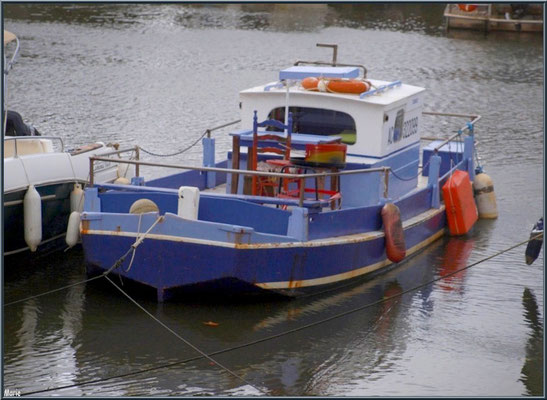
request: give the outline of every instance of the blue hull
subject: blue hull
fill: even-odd
[[[312,291],[324,290],[325,287],[338,284],[383,270],[392,264],[386,257],[384,236],[381,230],[326,239],[319,239],[306,242],[291,242],[247,244],[201,240],[193,243],[187,238],[165,235],[149,235],[136,250],[132,263],[130,254],[120,268],[111,272],[151,287],[157,290],[158,300],[162,301],[177,293],[243,294],[271,292],[289,296],[294,296]],[[135,242],[137,235],[120,235],[112,232],[85,230],[82,239],[89,274],[107,271]],[[422,219],[405,228],[405,239],[408,256],[443,235],[446,222],[444,209],[424,212]],[[169,231],[167,225],[163,231]]]
[[[134,254],[129,253],[121,266],[109,272],[155,289],[159,302],[179,293],[228,294],[270,293],[292,296],[323,290],[384,271],[394,264],[387,258],[382,209],[384,204],[390,202],[399,207],[407,258],[442,236],[447,225],[445,209],[439,194],[444,177],[439,178],[440,157],[435,156],[435,169],[430,167],[428,184],[418,189],[417,176],[407,181],[392,177],[388,193],[380,194],[383,171],[374,171],[359,182],[358,175],[344,175],[339,178],[344,207],[335,211],[310,198],[302,203],[276,197],[256,196],[238,193],[209,193],[205,191],[205,176],[193,171],[173,175],[152,183],[159,187],[102,185],[87,190],[81,227],[81,234],[88,272],[94,274],[110,270],[132,246],[137,246]],[[177,187],[193,186],[201,190],[196,216],[183,218],[177,214],[188,209],[178,205],[180,200]],[[158,211],[141,214],[129,213],[131,205],[144,198],[155,203]],[[404,151],[397,161],[412,166],[405,176],[411,177],[415,167],[406,157],[415,156],[414,147]],[[472,157],[466,157],[456,168],[473,171]],[[472,154],[472,141],[467,141],[467,154]],[[216,186],[227,178],[217,176]],[[287,209],[279,208],[286,201]],[[394,201],[388,196],[393,193]]]

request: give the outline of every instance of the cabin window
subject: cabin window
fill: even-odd
[[[293,114],[293,123],[292,132],[295,133],[319,135],[332,136],[340,136],[343,143],[353,145],[356,141],[356,129],[354,119],[348,114],[343,112],[318,108],[296,107],[290,107],[289,111]],[[283,122],[285,121],[285,107],[280,107],[272,110],[268,115],[268,119],[274,119]],[[271,128],[271,130],[279,130],[276,128]]]

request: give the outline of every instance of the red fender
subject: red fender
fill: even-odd
[[[388,259],[396,263],[402,261],[406,255],[406,248],[402,223],[400,216],[400,212],[397,206],[392,203],[388,203],[383,206],[381,213],[384,228],[385,238],[386,252]]]

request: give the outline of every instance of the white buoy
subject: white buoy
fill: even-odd
[[[117,167],[117,177],[120,178],[127,178],[129,172],[131,176],[132,174],[132,172],[130,173],[131,164],[125,164],[119,163]]]
[[[130,184],[130,180],[128,178],[124,177],[118,177],[114,182],[114,184],[124,185],[128,185]]]
[[[80,212],[76,211],[72,211],[69,217],[66,234],[65,240],[68,246],[72,247],[78,243],[80,236]]]
[[[498,213],[496,199],[492,179],[485,173],[480,173],[475,176],[473,186],[479,218],[491,219],[495,219],[498,217]]]
[[[183,218],[187,219],[196,220],[198,219],[199,203],[200,193],[199,195],[199,190],[197,187],[185,186],[180,186],[178,193],[178,206],[177,215]]]
[[[26,243],[32,252],[36,251],[37,247],[40,243],[42,239],[42,220],[41,199],[40,195],[34,186],[35,185],[30,185],[24,197],[23,206],[24,204],[24,237]]]
[[[140,214],[150,212],[159,212],[159,209],[157,205],[152,200],[146,199],[139,199],[132,204],[130,208],[129,213],[134,214]]]
[[[80,212],[83,210],[84,192],[83,192],[81,184],[77,183],[75,183],[73,189],[70,194],[70,200],[71,212],[76,211]]]

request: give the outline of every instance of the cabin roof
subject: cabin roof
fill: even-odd
[[[359,75],[359,69],[356,67],[336,67],[314,66],[293,66],[280,71],[279,76],[279,80],[292,79],[300,80],[309,77],[339,78],[357,78]]]
[[[368,104],[386,106],[426,90],[424,88],[403,83],[392,88],[362,98],[358,95],[354,94],[346,94],[308,91],[304,89],[298,83],[291,86],[289,90],[290,96],[297,95],[301,100],[304,95],[312,101],[318,101],[322,98],[327,98],[332,99],[336,98]],[[277,82],[271,82],[266,84],[247,89],[240,92],[242,94],[260,94],[273,96],[274,94],[281,95],[286,95],[286,88]],[[381,87],[392,83],[393,82],[371,79],[367,80],[373,84],[373,89]]]

